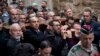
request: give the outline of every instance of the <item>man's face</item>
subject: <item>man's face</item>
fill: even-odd
[[[69,17],[72,17],[73,15],[72,9],[68,8],[70,9],[66,9],[68,10],[64,13]]]
[[[83,15],[85,21],[89,22],[91,19],[91,17],[90,12],[84,12]]]
[[[44,17],[44,16],[43,12],[38,12],[37,15],[39,17]]]
[[[20,39],[22,36],[22,31],[20,27],[15,27],[17,28],[14,28],[10,30],[10,34],[13,38],[18,39]]]
[[[20,2],[19,5],[20,8],[24,8],[24,3],[22,2]]]
[[[65,25],[61,27],[61,32],[63,33],[67,31],[68,25]]]
[[[82,26],[78,24],[74,24],[74,26],[73,26],[75,30],[75,32],[80,33],[81,27]]]
[[[59,22],[53,22],[53,29],[57,32],[59,33],[60,31],[60,27],[61,27]]]
[[[91,34],[83,36],[81,36],[81,42],[83,47],[86,48],[90,48],[91,45],[93,40],[94,40],[94,36],[92,32]]]
[[[47,3],[43,1],[42,3],[42,7],[47,7]]]
[[[35,29],[39,29],[39,20],[36,18],[35,18],[30,21],[31,27],[33,27]]]
[[[26,16],[24,15],[20,15],[19,18],[20,23],[21,22],[25,22],[26,20]]]
[[[41,56],[50,56],[51,54],[52,49],[53,48],[49,47],[47,48],[46,48],[40,51],[41,52]]]
[[[17,10],[13,10],[12,12],[11,10],[11,17],[12,19],[16,19],[17,21],[18,17],[18,11]]]
[[[59,16],[54,16],[54,20],[61,22],[61,17]]]

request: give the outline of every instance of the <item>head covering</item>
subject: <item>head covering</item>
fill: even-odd
[[[82,27],[81,30],[81,35],[82,33],[87,35],[91,33],[93,33],[93,29],[92,28],[88,29],[84,27]]]

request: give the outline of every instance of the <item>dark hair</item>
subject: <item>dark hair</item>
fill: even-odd
[[[40,49],[44,49],[50,47],[51,47],[51,46],[50,42],[45,40],[46,41],[42,41],[40,45]]]
[[[84,12],[90,12],[90,16],[92,13],[91,8],[88,8],[88,7],[84,9]]]
[[[76,23],[77,24],[81,26],[81,24],[77,22],[76,22],[72,24],[72,29]]]
[[[33,7],[32,6],[28,6],[27,9],[28,10],[33,9]]]
[[[33,46],[31,44],[27,43],[21,43],[19,44],[18,44],[15,50],[14,56],[32,56],[34,54],[34,50],[35,50]]]
[[[53,20],[54,21],[50,21],[49,24],[51,26],[55,25],[54,24],[54,22],[58,22],[61,23],[59,21]]]

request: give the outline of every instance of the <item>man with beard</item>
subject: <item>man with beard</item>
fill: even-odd
[[[24,1],[19,1],[18,3],[18,7],[16,7],[24,13],[28,12],[27,11]]]
[[[10,12],[10,16],[9,23],[10,25],[14,23],[18,23],[19,20],[18,15],[19,17],[18,13],[18,10],[16,9],[11,9]]]
[[[41,7],[42,10],[40,11],[48,11],[49,10],[47,1],[42,1],[42,6],[41,4],[42,9]]]
[[[16,23],[15,23],[11,25],[9,31],[10,36],[7,36],[10,38],[7,40],[6,47],[6,54],[4,55],[8,56],[12,56],[15,50],[14,50],[19,43],[20,43],[23,35],[20,25]]]
[[[68,48],[67,44],[66,37],[63,36],[66,35],[61,32],[61,26],[59,22],[60,21],[52,21],[51,23],[52,27],[51,25],[52,29],[53,30],[48,29],[50,30],[45,32],[47,33],[45,34],[48,41],[51,43],[52,47],[52,54],[55,56],[65,56],[67,53],[68,49],[66,48]]]

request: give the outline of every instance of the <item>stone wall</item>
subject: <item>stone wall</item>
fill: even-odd
[[[94,14],[98,16],[99,19],[100,17],[100,0],[52,0],[53,2],[53,6],[55,7],[53,7],[55,11],[62,9],[64,9],[66,5],[66,4],[70,3],[71,4],[73,9],[74,9],[74,13],[76,13],[73,15],[78,16],[79,16],[85,7],[91,7],[91,8],[94,13]],[[59,6],[58,7],[58,5],[59,5]]]

